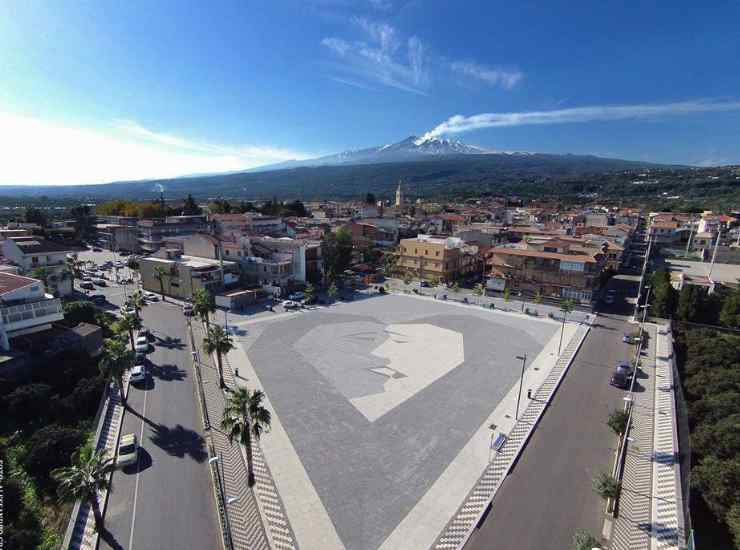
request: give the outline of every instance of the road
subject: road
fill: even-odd
[[[125,413],[121,433],[136,433],[142,446],[138,466],[115,472],[106,515],[106,526],[113,539],[106,542],[101,539],[100,548],[136,550],[153,549],[216,548],[220,546],[220,536],[198,404],[195,398],[185,320],[179,307],[173,304],[160,302],[149,305],[142,310],[143,323],[155,337],[149,359],[150,380],[142,387],[129,387],[129,404],[132,410]],[[112,286],[95,292],[105,294],[111,303],[120,304],[123,298],[123,288]]]
[[[499,489],[489,513],[464,547],[468,550],[533,550],[570,548],[573,534],[578,529],[586,529],[598,536],[603,526],[603,502],[592,490],[592,479],[600,471],[610,472],[617,440],[606,424],[609,412],[622,407],[624,392],[609,385],[611,371],[617,362],[633,358],[634,347],[621,342],[623,333],[629,330],[626,319],[631,309],[623,297],[636,294],[635,278],[619,276],[609,283],[622,294],[609,312],[600,315],[571,366],[566,377],[516,465]]]

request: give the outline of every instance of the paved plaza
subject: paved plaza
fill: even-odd
[[[527,388],[535,389],[555,362],[561,325],[557,321],[409,296],[390,295],[371,297],[326,308],[235,323],[239,348],[229,356],[232,366],[239,368],[247,386],[264,388],[273,414],[273,431],[264,437],[261,444],[300,548],[369,550],[413,547],[433,542],[479,477],[490,457],[488,426],[493,420],[504,433],[512,424],[522,362],[516,356],[528,356],[522,407],[526,407]],[[566,326],[564,347],[575,330],[570,324]]]

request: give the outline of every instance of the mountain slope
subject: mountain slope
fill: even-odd
[[[351,150],[318,158],[299,161],[290,161],[259,167],[247,172],[261,172],[279,169],[286,169],[313,166],[327,166],[398,162],[403,162],[455,155],[474,155],[487,154],[488,150],[465,144],[457,140],[450,140],[442,138],[420,138],[416,136],[409,136],[408,138],[396,143],[356,150]]]

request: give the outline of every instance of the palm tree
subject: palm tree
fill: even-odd
[[[50,272],[48,268],[43,266],[41,266],[34,269],[31,273],[31,277],[41,280],[45,288],[48,292],[48,284],[49,280]]]
[[[99,365],[101,372],[105,378],[116,383],[119,389],[120,398],[124,406],[126,406],[126,398],[123,385],[123,376],[127,368],[132,364],[134,352],[128,350],[124,342],[116,338],[109,338],[104,341],[103,352]]]
[[[222,356],[226,354],[230,351],[235,348],[230,335],[221,326],[217,325],[208,329],[208,333],[203,342],[204,349],[209,355],[215,353],[216,355],[219,379],[219,384],[222,389],[225,386],[223,377]]]
[[[316,290],[313,284],[308,283],[304,291],[305,299],[305,303],[310,304],[314,302],[316,294]]]
[[[133,351],[135,347],[134,336],[134,331],[138,330],[142,327],[142,323],[139,317],[135,315],[127,313],[124,313],[121,318],[117,323],[121,330],[128,332],[130,340],[131,348]]]
[[[567,316],[570,313],[575,309],[575,301],[572,299],[566,299],[561,301],[560,310],[563,314],[563,319],[560,338],[558,354],[559,355],[561,351],[564,328]]]
[[[146,301],[145,301],[141,292],[139,291],[134,291],[128,299],[128,304],[135,309],[137,317],[140,317],[140,313],[141,309],[147,305]]]
[[[104,519],[101,513],[98,500],[98,492],[110,488],[109,475],[114,466],[112,459],[106,458],[104,450],[94,451],[91,447],[86,445],[73,455],[71,466],[56,469],[51,472],[52,478],[60,483],[57,490],[60,502],[73,503],[79,499],[88,503],[93,511],[96,531],[100,532],[104,526]]]
[[[193,297],[193,310],[196,315],[200,316],[201,320],[205,323],[207,331],[210,326],[209,318],[209,314],[215,312],[216,309],[213,297],[208,290],[202,288],[194,290]]]
[[[220,426],[227,432],[230,441],[237,439],[245,446],[247,456],[248,483],[251,488],[255,482],[253,467],[252,436],[259,440],[263,432],[269,431],[271,422],[271,413],[261,405],[265,395],[260,389],[252,392],[246,388],[238,388],[232,392],[227,401]]]
[[[66,256],[66,262],[67,266],[72,273],[75,278],[81,278],[82,274],[80,267],[80,262],[75,257],[71,256]]]
[[[154,266],[154,277],[158,280],[160,287],[160,291],[162,296],[162,300],[165,301],[164,282],[165,278],[169,276],[169,271],[165,267],[161,266]]]

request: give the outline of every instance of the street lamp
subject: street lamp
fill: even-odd
[[[523,378],[525,369],[526,359],[526,353],[522,356],[516,356],[516,360],[517,359],[522,361],[522,367],[521,371],[519,388],[517,402],[515,420],[518,420],[518,415],[520,402],[521,394],[523,383]]]

